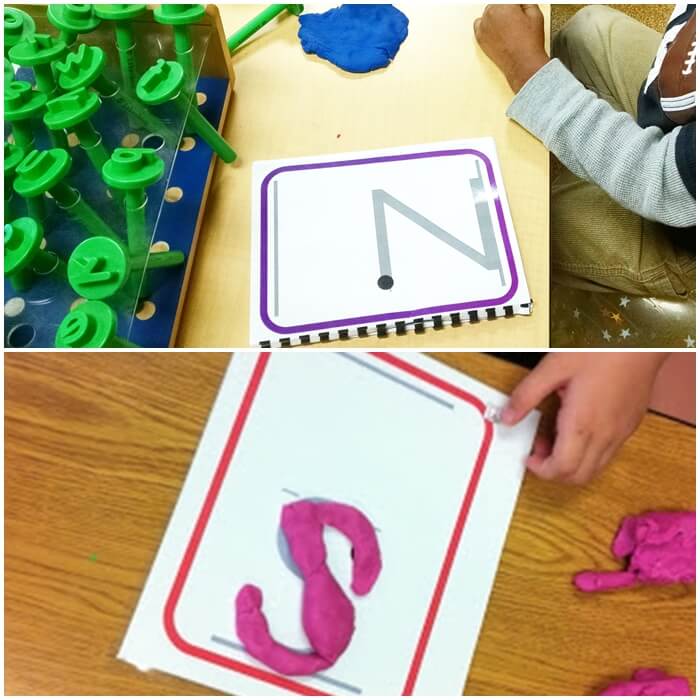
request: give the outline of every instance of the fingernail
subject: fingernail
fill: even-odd
[[[507,406],[502,412],[501,417],[501,422],[507,425],[511,425],[515,422],[516,416],[516,412],[512,407]]]
[[[540,464],[535,460],[529,457],[526,460],[525,465],[527,470],[536,475],[539,475],[539,470]]]

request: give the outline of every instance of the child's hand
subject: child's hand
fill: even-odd
[[[549,58],[544,47],[545,36],[543,15],[536,4],[499,4],[486,6],[482,17],[477,19],[474,24],[475,37],[481,48],[505,76],[512,90],[517,93],[533,74],[548,62]]]
[[[582,484],[590,480],[610,461],[617,450],[637,428],[647,409],[653,382],[668,353],[550,353],[516,388],[502,416],[502,423],[513,426],[549,395],[557,391],[562,403],[557,415],[554,442],[542,435],[537,436],[532,453],[525,464],[532,472],[543,479],[559,479],[569,483]]]

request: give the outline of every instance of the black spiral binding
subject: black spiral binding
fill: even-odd
[[[483,321],[491,321],[501,318],[513,318],[516,314],[515,307],[511,305],[500,307],[493,307],[482,309],[416,318],[411,321],[397,321],[392,324],[383,323],[372,326],[364,326],[326,331],[311,335],[307,334],[301,336],[280,338],[275,341],[260,341],[259,348],[267,349],[278,346],[284,348],[301,345],[308,345],[314,342],[328,343],[337,340],[349,340],[356,337],[365,338],[375,335],[379,339],[385,338],[394,333],[399,336],[408,335],[411,331],[418,335],[425,333],[428,328],[439,331],[447,327],[459,327],[463,325],[473,325]],[[531,313],[533,305],[532,299],[529,303],[521,304],[520,308],[527,314]]]

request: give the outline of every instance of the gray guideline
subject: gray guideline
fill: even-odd
[[[315,674],[313,678],[351,694],[362,695],[362,690],[357,687],[329,677],[324,674]],[[245,652],[245,648],[241,645],[213,634],[211,637],[212,642],[237,650]]]
[[[377,284],[381,289],[390,290],[394,283],[388,239],[385,207],[388,206],[423,229],[434,237],[487,270],[497,270],[503,285],[504,277],[499,253],[480,165],[477,160],[477,178],[470,178],[473,202],[476,211],[482,245],[485,252],[479,252],[385,191],[380,189],[372,191],[377,249],[380,276]]]
[[[281,490],[282,492],[293,496],[301,499],[301,495],[287,488],[282,488]],[[377,533],[381,533],[381,531],[378,527],[374,527],[374,529]],[[311,499],[314,500],[328,500],[326,499]]]
[[[476,163],[478,176],[475,178],[470,178],[470,184],[472,191],[472,197],[474,204],[480,229],[482,242],[486,256],[497,260],[497,267],[502,285],[505,283],[492,222],[492,219],[481,169],[481,163],[478,159]]]
[[[443,399],[438,397],[395,376],[377,367],[370,363],[358,358],[353,354],[343,352],[341,353],[334,353],[338,356],[347,359],[368,369],[431,400],[451,410],[454,410],[454,405]]]
[[[278,205],[278,183],[276,179],[273,183],[273,238],[274,260],[273,282],[274,288],[274,315],[279,317],[279,228]]]

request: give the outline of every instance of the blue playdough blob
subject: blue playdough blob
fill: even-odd
[[[389,4],[347,4],[320,14],[304,14],[299,17],[300,24],[299,37],[305,53],[316,54],[348,72],[363,73],[387,66],[395,56],[408,33],[408,19],[401,11]]]

